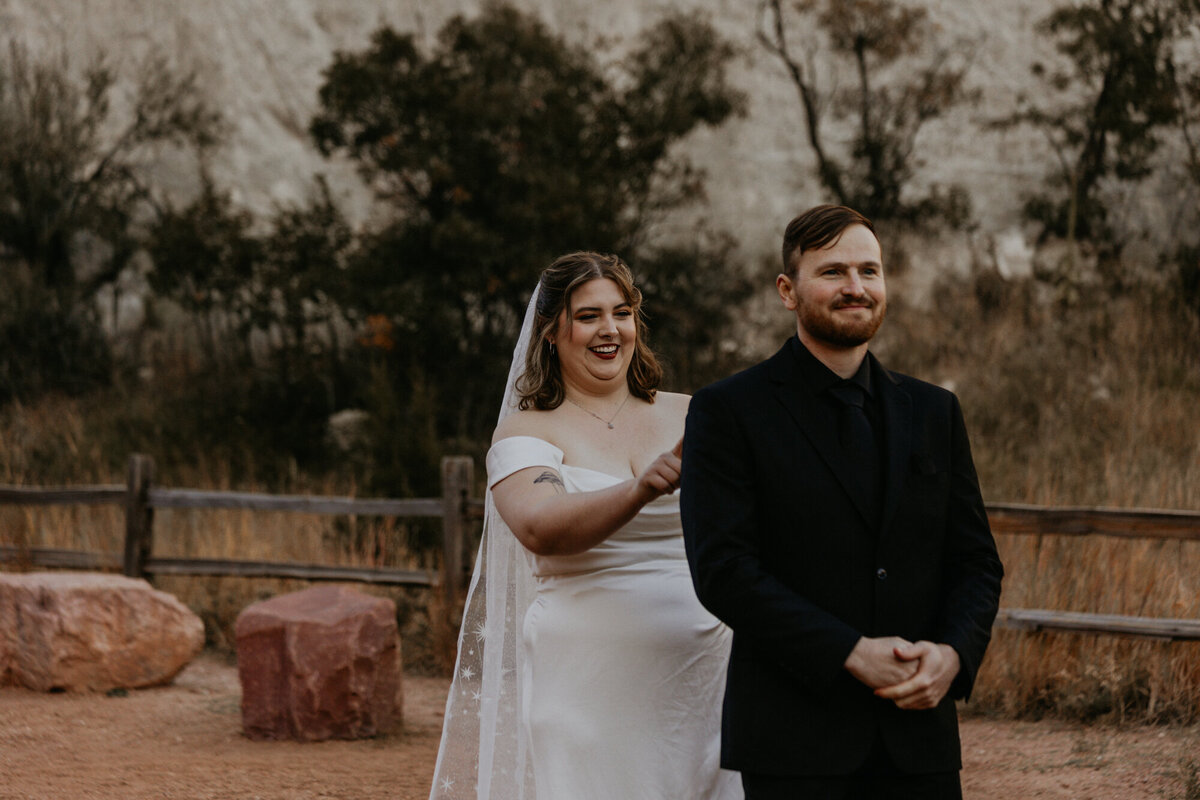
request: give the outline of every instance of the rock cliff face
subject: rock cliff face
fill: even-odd
[[[149,53],[162,54],[174,68],[197,71],[203,89],[231,126],[228,142],[213,157],[212,172],[219,185],[233,189],[237,200],[256,213],[270,212],[274,203],[299,202],[307,195],[314,173],[327,175],[352,216],[362,218],[369,198],[348,165],[327,162],[310,144],[305,130],[314,111],[321,74],[335,51],[365,47],[372,31],[385,23],[408,30],[421,23],[420,2],[339,2],[335,0],[203,0],[178,4],[164,0],[0,0],[0,38],[14,38],[35,53],[67,51],[72,67],[81,68],[102,53],[129,86],[134,73]],[[185,195],[195,187],[195,168],[189,159],[166,158],[157,166],[159,184]]]
[[[212,174],[250,210],[264,214],[276,203],[298,202],[306,196],[314,173],[325,174],[352,220],[365,219],[371,200],[349,164],[325,161],[310,144],[306,133],[323,71],[335,51],[366,47],[371,32],[384,23],[431,38],[451,14],[473,12],[480,4],[463,0],[205,0],[181,3],[151,0],[0,0],[0,39],[13,37],[35,50],[65,46],[77,66],[103,50],[127,76],[143,55],[155,48],[180,67],[197,69],[208,92],[234,126],[228,143],[214,158]],[[552,28],[577,41],[591,42],[602,36],[617,49],[673,6],[707,15],[742,51],[732,77],[751,97],[748,117],[714,131],[701,130],[684,146],[711,175],[706,206],[677,215],[672,224],[683,235],[698,213],[739,237],[744,255],[754,259],[774,251],[781,228],[794,213],[820,199],[795,91],[780,66],[755,41],[757,3],[746,0],[627,0],[601,4],[586,0],[514,0],[517,6],[538,13]],[[979,123],[1011,109],[1019,92],[1037,92],[1028,65],[1053,54],[1033,28],[1050,7],[1040,0],[920,0],[940,29],[941,40],[971,54],[970,82],[982,91],[982,102],[927,127],[918,146],[925,165],[919,178],[927,183],[958,183],[970,188],[982,232],[1018,240],[1020,196],[1044,174],[1052,157],[1040,136],[1027,133],[987,133]],[[167,161],[160,166],[161,183],[185,192],[195,184],[192,165]],[[962,248],[950,248],[943,260],[958,261]]]

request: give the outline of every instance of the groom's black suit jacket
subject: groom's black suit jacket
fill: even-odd
[[[900,768],[916,773],[956,770],[961,767],[955,700],[968,695],[988,643],[1003,574],[981,498],[960,406],[952,392],[886,370],[869,354],[871,378],[884,423],[882,514],[877,528],[868,522],[856,493],[853,469],[838,447],[836,411],[806,382],[799,358],[812,358],[794,338],[769,360],[698,391],[691,401],[684,440],[681,502],[685,540],[699,599],[734,632],[723,713],[722,766],[749,772],[780,775],[842,775],[861,766],[878,734]],[[891,636],[950,644],[961,658],[961,672],[937,709],[907,712],[876,696],[842,667],[860,636]]]

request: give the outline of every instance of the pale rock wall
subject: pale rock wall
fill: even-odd
[[[315,172],[326,175],[345,210],[356,222],[367,219],[372,200],[349,164],[322,159],[305,134],[323,71],[335,51],[365,48],[371,32],[384,23],[420,34],[428,42],[451,14],[475,12],[480,3],[463,0],[211,0],[0,0],[0,39],[15,38],[36,51],[66,46],[76,67],[101,50],[127,75],[155,47],[181,67],[198,69],[203,84],[234,127],[228,143],[213,159],[212,173],[246,208],[263,215],[277,204],[302,202]],[[755,42],[756,2],[749,0],[628,0],[604,4],[588,0],[516,0],[516,6],[539,13],[551,28],[580,43],[603,39],[610,57],[665,12],[676,7],[708,16],[742,51],[733,68],[732,81],[750,94],[749,114],[716,130],[700,130],[683,147],[710,175],[707,203],[673,217],[664,235],[689,236],[699,216],[739,237],[743,258],[756,263],[775,251],[780,231],[790,217],[821,198],[795,92],[779,64]],[[1035,187],[1053,158],[1042,136],[1027,132],[987,133],[981,123],[1011,110],[1019,93],[1038,91],[1028,66],[1035,60],[1054,57],[1050,46],[1034,32],[1034,23],[1052,7],[1041,0],[920,0],[938,26],[941,38],[971,55],[970,83],[984,92],[978,107],[959,109],[925,129],[918,148],[926,165],[919,178],[930,183],[960,183],[971,190],[980,231],[924,258],[926,280],[938,271],[960,267],[970,253],[1002,252],[1005,272],[1027,271],[1032,256],[1019,217],[1021,194]],[[159,165],[160,182],[184,195],[195,186],[195,164],[177,156]]]

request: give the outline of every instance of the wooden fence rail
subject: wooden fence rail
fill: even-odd
[[[1019,504],[988,504],[987,511],[993,533],[1045,535],[1101,535],[1125,538],[1156,538],[1200,541],[1200,513],[1187,511],[1074,507],[1047,507]]]
[[[463,584],[466,569],[464,540],[469,534],[470,521],[482,519],[483,502],[470,494],[473,483],[473,459],[463,456],[450,456],[441,460],[442,496],[437,498],[389,499],[260,494],[243,492],[156,488],[153,484],[154,464],[149,457],[136,454],[129,459],[126,485],[39,488],[0,486],[0,504],[35,505],[123,505],[125,510],[125,536],[123,553],[100,553],[47,548],[0,547],[0,561],[26,561],[33,566],[76,569],[118,569],[130,577],[165,575],[199,575],[286,578],[361,582],[375,584],[440,587],[444,593],[448,610],[454,608]],[[152,552],[155,509],[228,509],[345,515],[442,518],[443,528],[443,562],[440,576],[418,570],[200,558],[156,558]]]
[[[1089,633],[1101,633],[1154,639],[1166,641],[1179,640],[1200,641],[1200,620],[1190,619],[1161,618],[1054,611],[1035,609],[1000,609],[995,623],[997,627],[1029,631],[1052,630],[1062,632]]]
[[[993,533],[1025,535],[1101,535],[1122,538],[1150,538],[1200,541],[1200,513],[1187,511],[1074,507],[1049,508],[1022,504],[990,504],[986,508]],[[1030,631],[1050,631],[1080,633],[1097,633],[1172,641],[1200,641],[1200,620],[1098,614],[1049,610],[1012,608],[999,610],[994,627]]]
[[[441,466],[442,495],[437,498],[403,499],[371,499],[260,494],[239,492],[155,488],[153,462],[148,456],[134,455],[129,460],[126,485],[40,488],[0,486],[0,504],[51,505],[114,504],[125,506],[126,535],[123,553],[98,553],[46,548],[0,547],[0,562],[24,560],[35,566],[75,569],[120,569],[127,575],[204,575],[350,581],[376,584],[441,587],[448,615],[455,613],[469,565],[467,543],[475,541],[470,529],[483,515],[483,501],[472,496],[473,460],[462,455],[443,458]],[[442,518],[443,531],[442,572],[438,577],[424,571],[371,567],[335,567],[326,565],[196,558],[160,558],[152,554],[154,510],[159,509],[228,509],[350,515]],[[1200,541],[1200,512],[1073,507],[1051,508],[1019,504],[988,504],[987,511],[993,531],[999,534],[1058,535],[1101,535],[1128,538],[1158,538]],[[1045,630],[1145,637],[1154,639],[1200,641],[1200,620],[1151,618],[1031,609],[1000,609],[995,626],[1030,631]]]

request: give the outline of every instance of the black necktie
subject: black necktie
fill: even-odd
[[[864,409],[865,391],[858,384],[847,381],[829,388],[830,393],[841,402],[839,438],[849,461],[860,484],[861,497],[868,511],[868,516],[875,525],[878,521],[880,472],[878,447],[870,420]]]

